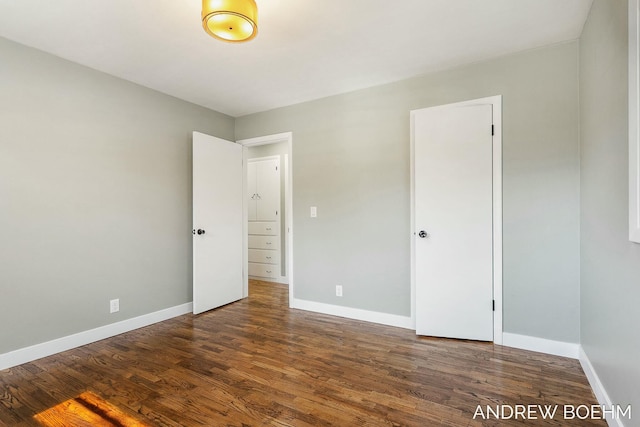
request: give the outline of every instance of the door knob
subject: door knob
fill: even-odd
[[[205,230],[203,229],[198,229],[197,232],[198,235],[202,235],[205,234]]]
[[[428,235],[426,231],[422,230],[418,233],[418,235],[420,238],[424,238],[428,237]]]

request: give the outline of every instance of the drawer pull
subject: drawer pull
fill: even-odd
[[[266,259],[272,259],[272,257],[271,256],[267,256]]]
[[[273,243],[271,242],[266,242],[266,245],[270,245]]]
[[[266,231],[270,231],[273,229],[270,228],[266,228]]]

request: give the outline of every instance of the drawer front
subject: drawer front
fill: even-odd
[[[280,240],[279,236],[261,236],[249,235],[248,238],[248,247],[251,249],[259,249],[280,250]]]
[[[248,249],[248,261],[253,262],[267,264],[273,264],[280,265],[280,255],[279,251],[258,249]]]
[[[270,278],[275,278],[279,276],[278,271],[279,267],[275,265],[254,263],[248,262],[248,274],[251,276]]]
[[[253,235],[269,235],[273,236],[278,235],[279,228],[277,222],[248,222],[248,234]]]

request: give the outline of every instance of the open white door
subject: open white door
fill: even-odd
[[[419,335],[493,341],[493,162],[492,105],[454,105],[415,110],[412,115],[414,154],[414,214],[416,233],[414,257],[416,304],[416,330]]]
[[[193,314],[199,314],[243,298],[243,202],[244,204],[242,146],[232,142],[200,133],[194,131],[193,136]]]

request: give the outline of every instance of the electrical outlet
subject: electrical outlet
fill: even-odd
[[[336,285],[336,296],[341,297],[343,296],[343,289],[342,285]]]
[[[114,300],[110,300],[110,313],[114,313],[119,311],[119,299],[112,299]]]

